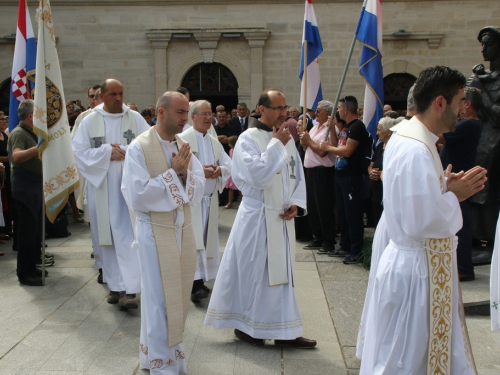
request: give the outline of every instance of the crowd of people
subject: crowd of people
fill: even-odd
[[[108,286],[107,302],[123,309],[137,309],[141,305],[140,365],[155,374],[186,372],[183,333],[190,301],[197,303],[211,295],[204,324],[219,328],[231,328],[239,340],[262,347],[267,339],[282,347],[315,348],[316,341],[304,337],[301,316],[293,285],[295,241],[305,242],[304,249],[318,250],[318,254],[342,258],[345,265],[358,263],[364,246],[364,226],[376,225],[370,276],[356,354],[362,359],[361,374],[387,373],[394,374],[423,373],[434,365],[436,373],[473,373],[474,365],[463,317],[458,281],[474,280],[470,249],[472,245],[469,199],[486,187],[486,169],[474,165],[481,134],[484,106],[480,89],[467,86],[463,74],[444,66],[424,69],[409,93],[406,112],[398,113],[388,107],[377,125],[377,141],[367,131],[356,96],[346,95],[336,104],[325,99],[302,115],[298,108],[289,106],[285,95],[275,88],[263,91],[253,112],[242,101],[232,111],[204,100],[189,101],[189,91],[180,87],[160,95],[156,104],[140,111],[134,103],[124,104],[124,87],[116,78],[88,88],[89,109],[74,99],[66,104],[72,132],[72,146],[82,185],[73,198],[75,220],[81,210],[91,227],[94,264],[99,271],[98,282]],[[13,230],[18,240],[17,276],[22,285],[42,286],[40,262],[54,262],[51,253],[41,260],[41,167],[33,125],[34,101],[26,99],[19,107],[20,124],[8,136],[5,132],[5,115],[0,111],[0,171],[12,189],[2,186],[2,204],[16,207]],[[218,216],[218,207],[239,208],[222,259],[219,250]],[[12,217],[5,215],[4,235],[10,236]],[[212,291],[204,283],[216,279]]]

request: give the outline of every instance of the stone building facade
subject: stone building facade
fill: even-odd
[[[262,89],[274,86],[286,94],[289,105],[297,105],[299,101],[300,81],[298,77],[304,10],[304,1],[251,1],[229,0],[225,1],[159,0],[51,0],[52,9],[66,99],[81,99],[86,103],[86,88],[109,77],[118,78],[125,86],[125,102],[135,102],[141,109],[154,102],[164,90],[182,85],[188,72],[199,64],[220,64],[228,69],[237,81],[237,88],[233,100],[245,100],[253,108]],[[500,25],[500,8],[497,0],[447,1],[389,1],[383,1],[383,18],[384,42],[383,61],[385,77],[414,77],[425,67],[439,64],[454,67],[469,77],[472,66],[482,62],[481,47],[476,38],[479,29],[487,25]],[[335,96],[362,5],[361,1],[328,1],[314,0],[314,7],[324,48],[319,60],[324,99],[333,100]],[[10,79],[14,45],[11,35],[16,32],[17,0],[1,0],[0,5],[0,107],[5,108],[6,88]],[[353,94],[363,101],[364,83],[357,70],[361,47],[356,45],[342,95]],[[37,1],[27,0],[36,36],[38,27],[35,21]]]

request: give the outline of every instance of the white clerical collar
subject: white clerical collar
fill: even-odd
[[[130,108],[122,104],[122,112],[120,113],[110,113],[104,110],[104,103],[102,103],[92,109],[98,112],[102,115],[104,116],[115,117],[122,117],[124,114],[130,110]]]
[[[177,140],[170,141],[162,139],[158,132],[157,131],[155,127],[155,132],[160,142],[160,143],[164,144],[168,146],[172,146],[177,144]]]
[[[204,137],[209,134],[208,133],[207,131],[205,134],[200,132],[195,129],[193,129],[196,133],[196,134],[201,136]]]

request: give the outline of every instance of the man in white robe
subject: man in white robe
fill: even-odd
[[[500,218],[497,222],[496,232],[494,246],[493,254],[491,263],[490,282],[490,304],[491,327],[492,331],[500,331],[500,253]]]
[[[264,345],[264,339],[275,339],[275,345],[308,348],[316,346],[316,341],[302,338],[303,329],[293,285],[293,274],[295,239],[293,219],[297,214],[299,206],[305,210],[306,204],[305,180],[299,156],[289,133],[285,126],[277,130],[285,121],[288,107],[285,96],[277,90],[269,89],[261,94],[258,107],[262,116],[256,128],[252,128],[241,134],[235,148],[232,163],[232,179],[244,195],[228,240],[207,312],[205,323],[216,328],[234,328],[237,338],[255,345]]]
[[[138,242],[142,284],[141,305],[140,366],[149,369],[151,374],[177,374],[186,372],[186,363],[181,341],[183,328],[182,313],[185,321],[196,261],[196,249],[191,222],[187,217],[187,205],[200,204],[204,192],[205,180],[202,167],[198,160],[191,154],[189,144],[185,143],[179,150],[177,134],[181,132],[189,112],[189,102],[178,92],[166,92],[159,99],[157,105],[157,124],[150,129],[153,134],[145,133],[132,142],[127,152],[123,174],[122,191],[129,206],[136,214],[136,237]],[[166,241],[175,246],[174,252],[179,251],[181,257],[192,255],[190,267],[191,271],[186,276],[182,270],[182,277],[187,276],[187,283],[182,285],[183,299],[187,295],[187,301],[169,300],[171,304],[178,304],[171,317],[164,295],[166,286],[178,285],[179,278],[163,272],[161,261],[161,251],[156,247],[166,245],[158,240],[158,231],[170,233]],[[151,159],[147,159],[148,150],[144,150],[143,141],[148,134],[156,139],[169,167],[158,175],[150,175]],[[173,213],[173,228],[153,221],[153,216],[159,213]],[[182,310],[180,323],[182,327],[173,327],[168,324],[173,323],[178,310]],[[177,341],[172,342],[172,328],[178,328]],[[185,247],[190,235],[192,245],[189,249]]]
[[[203,167],[206,182],[202,201],[193,207],[193,214],[198,216],[193,223],[198,250],[197,263],[192,292],[192,301],[196,302],[209,296],[210,289],[204,285],[204,281],[208,281],[216,278],[220,262],[220,257],[218,227],[218,193],[223,190],[231,172],[231,160],[222,147],[217,138],[208,133],[212,126],[211,121],[212,115],[210,102],[203,100],[198,100],[190,105],[190,109],[193,126],[183,132],[180,137],[190,145],[192,153],[197,157]]]
[[[84,118],[72,140],[72,146],[79,172],[87,181],[87,198],[90,217],[92,241],[95,257],[101,257],[104,278],[110,291],[108,297],[108,303],[117,304],[122,308],[138,308],[135,293],[140,292],[140,273],[136,250],[132,248],[134,235],[128,209],[120,190],[122,178],[123,161],[128,147],[133,138],[150,128],[142,116],[123,105],[123,86],[118,80],[108,79],[101,86],[100,100],[104,103],[95,107],[91,113]],[[130,126],[124,133],[125,122]]]
[[[435,144],[440,133],[452,131],[456,124],[460,100],[464,98],[465,77],[457,71],[446,67],[435,67],[424,70],[415,84],[414,93],[416,113],[412,119],[398,127],[398,131],[387,145],[384,156],[384,216],[390,243],[383,252],[377,267],[366,319],[364,343],[358,356],[362,358],[360,374],[373,375],[475,374],[475,367],[464,319],[459,313],[462,309],[456,261],[456,240],[454,236],[462,224],[459,202],[469,197],[482,189],[486,180],[486,171],[478,166],[465,173],[451,174],[445,179]]]

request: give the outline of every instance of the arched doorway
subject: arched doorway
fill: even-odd
[[[409,90],[415,82],[417,78],[411,74],[405,73],[394,73],[384,77],[384,104],[390,104],[393,110],[406,110],[407,106],[407,98]]]
[[[8,114],[9,110],[10,93],[10,89],[11,79],[9,78],[0,83],[0,111],[2,111]]]
[[[238,83],[234,75],[228,68],[221,64],[217,63],[201,63],[194,66],[187,72],[182,81],[181,86],[185,87],[190,92],[190,100],[194,101],[202,99],[207,100],[212,104],[212,111],[215,111],[216,106],[220,105],[224,105],[226,111],[230,111],[237,106],[238,100]]]

